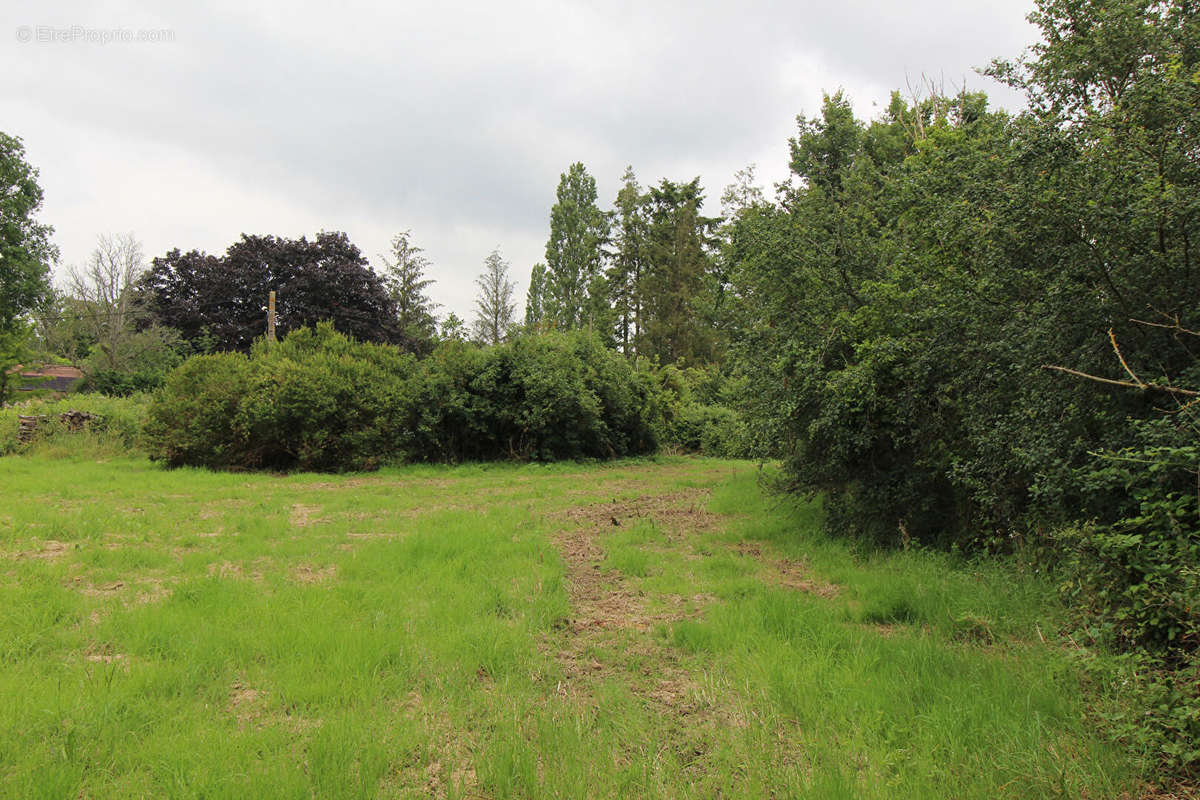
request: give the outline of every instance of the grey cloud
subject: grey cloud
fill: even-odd
[[[262,195],[285,197],[308,217],[360,216],[363,231],[410,227],[431,253],[452,253],[455,286],[467,286],[496,238],[518,274],[538,257],[558,176],[571,161],[582,160],[599,180],[602,201],[610,202],[625,163],[633,163],[644,183],[701,174],[713,204],[733,168],[774,152],[779,164],[759,164],[765,178],[778,174],[796,113],[816,113],[821,88],[853,87],[860,108],[923,72],[942,73],[951,81],[995,56],[1014,55],[1030,38],[1023,4],[918,2],[895,6],[848,0],[835,5],[773,2],[727,3],[569,3],[528,1],[499,4],[404,3],[380,11],[365,5],[305,7],[288,3],[252,9],[240,4],[172,8],[156,4],[64,4],[31,20],[3,12],[10,31],[18,24],[83,24],[173,28],[174,44],[20,45],[10,40],[0,51],[0,64],[13,79],[0,88],[0,103],[44,113],[5,121],[5,131],[70,147],[61,131],[127,143],[112,151],[133,186],[162,180],[176,217],[188,219],[176,229],[137,232],[148,239],[177,243],[185,231],[239,229],[231,215]],[[221,174],[239,198],[222,207],[194,206],[184,190],[192,174]],[[47,220],[59,228],[86,229],[88,240],[98,232],[84,202],[72,202],[70,219]],[[169,176],[149,155],[166,149],[197,168]],[[784,65],[798,58],[820,66],[819,74],[783,77]],[[41,165],[47,174],[76,156],[60,149]],[[386,247],[386,235],[358,243],[371,255]],[[470,305],[469,296],[442,300],[461,315]],[[432,230],[457,241],[434,242]],[[426,220],[429,236],[414,226]]]

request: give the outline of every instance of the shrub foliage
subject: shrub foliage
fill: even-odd
[[[256,343],[249,355],[229,354],[193,357],[169,375],[151,408],[146,431],[150,454],[168,464],[251,469],[364,470],[392,460],[439,461],[526,459],[610,458],[653,451],[656,441],[649,422],[650,392],[626,361],[584,333],[544,334],[485,349],[449,341],[423,361],[385,345],[355,342],[323,323],[315,329],[300,329],[278,344]]]

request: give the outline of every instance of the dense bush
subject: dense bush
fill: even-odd
[[[657,445],[649,423],[651,412],[648,389],[624,359],[602,346],[596,338],[581,331],[568,334],[550,333],[524,337],[487,349],[450,341],[440,346],[431,357],[422,361],[413,379],[416,405],[406,416],[406,456],[413,460],[434,460],[610,458],[653,451]]]
[[[249,357],[233,354],[192,358],[170,375],[156,399],[146,433],[152,456],[172,465],[193,464],[215,467],[330,470],[369,469],[389,460],[455,461],[514,458],[523,459],[608,458],[652,451],[656,444],[649,423],[648,391],[626,362],[587,334],[543,334],[484,349],[451,341],[422,361],[388,346],[357,343],[324,325],[295,332],[279,345],[256,344]]]
[[[325,325],[316,330],[302,329],[273,347],[259,342],[249,356],[233,353],[193,357],[170,374],[152,406],[146,434],[151,456],[172,466],[193,465],[255,469],[303,469],[326,470],[370,468],[396,453],[398,437],[396,421],[406,374],[413,360],[386,346],[355,343]]]
[[[646,368],[645,377],[654,389],[654,404],[653,425],[658,439],[663,445],[683,451],[713,456],[734,458],[754,455],[742,415],[734,410],[739,389],[714,365],[681,369],[673,364],[658,369]]]
[[[1139,447],[1098,455],[1085,477],[1090,492],[1105,497],[1102,506],[1108,508],[1116,497],[1119,517],[1068,529],[1058,537],[1066,555],[1067,589],[1082,610],[1093,637],[1120,650],[1151,649],[1170,661],[1180,661],[1200,650],[1200,512],[1198,506],[1200,451],[1196,443],[1198,417],[1191,408],[1169,418],[1137,423]]]
[[[755,442],[782,457],[790,489],[825,496],[830,532],[889,545],[917,543],[979,551],[1029,547],[1045,567],[1058,565],[1091,642],[1144,661],[1160,672],[1161,708],[1142,709],[1142,733],[1165,736],[1178,756],[1171,767],[1196,769],[1195,690],[1179,691],[1195,673],[1198,539],[1195,407],[1180,410],[1167,386],[1196,386],[1200,293],[1194,266],[1200,233],[1200,79],[1200,25],[1193,4],[1175,0],[1154,3],[1041,0],[1031,18],[1045,37],[1018,64],[994,63],[992,74],[1027,92],[1030,110],[1017,115],[989,110],[981,94],[893,101],[879,118],[864,124],[841,93],[827,97],[818,117],[802,118],[790,145],[792,178],[772,202],[750,203],[729,226],[731,273],[741,312],[732,347]]]
[[[1119,451],[1097,453],[1091,466],[1082,472],[1090,506],[1099,511],[1095,520],[1058,531],[1055,541],[1062,555],[1063,589],[1077,615],[1077,627],[1086,640],[1122,655],[1115,661],[1120,682],[1113,690],[1115,701],[1104,717],[1113,732],[1137,752],[1145,752],[1156,768],[1194,775],[1200,773],[1200,544],[1200,449],[1196,445],[1200,422],[1196,406],[1187,406],[1166,417],[1135,422],[1136,445]]]
[[[154,371],[123,372],[116,370],[98,370],[85,375],[77,387],[77,391],[96,393],[116,397],[126,397],[134,394],[152,392],[162,385],[166,373]]]

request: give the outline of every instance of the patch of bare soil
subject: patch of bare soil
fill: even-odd
[[[42,542],[39,549],[30,551],[19,552],[15,554],[15,558],[19,560],[25,558],[43,559],[52,560],[60,558],[64,556],[68,553],[72,546],[68,543],[55,540],[47,540]]]
[[[225,709],[226,713],[234,715],[243,724],[263,717],[262,702],[268,694],[264,691],[259,690],[240,682],[235,682],[231,687]]]
[[[337,569],[336,565],[331,564],[324,567],[316,567],[309,565],[301,565],[295,568],[292,572],[292,577],[296,582],[308,584],[321,584],[332,580],[336,575]]]
[[[129,656],[125,654],[116,652],[112,646],[108,644],[93,644],[85,651],[84,656],[85,660],[92,663],[115,664],[120,665],[127,673],[129,670]]]
[[[437,744],[427,752],[412,752],[409,757],[398,763],[381,779],[379,793],[384,796],[418,796],[443,799],[451,795],[469,798],[480,797],[475,792],[479,781],[470,760],[474,746],[470,731],[454,724],[444,712],[414,689],[395,707],[395,713],[420,721],[422,727]]]
[[[1200,788],[1187,784],[1177,784],[1169,787],[1147,787],[1135,795],[1126,794],[1122,795],[1123,800],[1132,800],[1133,796],[1140,800],[1197,800],[1200,796]]]
[[[159,602],[171,596],[172,590],[167,587],[165,579],[149,577],[151,578],[143,578],[138,581],[136,593],[130,602],[131,605],[144,605]]]
[[[710,491],[706,489],[686,489],[670,493],[653,496],[646,496],[570,508],[563,514],[578,525],[609,526],[617,527],[644,519],[649,519],[668,531],[679,533],[694,533],[716,529],[721,519],[707,511],[706,506]]]
[[[209,563],[207,570],[208,576],[234,580],[249,580],[255,583],[262,583],[265,578],[265,571],[274,565],[270,557],[259,557],[253,561],[251,565],[245,565],[227,561]]]
[[[344,551],[353,551],[357,549],[359,543],[372,540],[395,540],[406,534],[395,532],[348,532],[344,535],[348,540],[337,545],[338,549]]]
[[[320,506],[300,504],[294,504],[291,510],[290,517],[290,524],[296,527],[305,527],[315,524],[325,521],[317,516],[321,510]]]
[[[78,575],[71,579],[68,585],[86,596],[98,598],[108,598],[120,596],[126,606],[135,606],[158,602],[165,599],[171,595],[171,590],[167,585],[168,580],[160,577],[140,577],[127,580],[117,580],[99,584],[86,581],[83,576]],[[92,612],[91,618],[93,622],[98,622],[106,613],[98,610]]]
[[[298,716],[286,709],[282,711],[271,709],[267,702],[269,692],[255,688],[243,682],[239,681],[232,684],[224,710],[226,714],[233,716],[243,728],[252,725],[257,728],[274,727],[283,727],[295,733],[301,733],[319,726],[321,721]]]
[[[766,570],[766,579],[775,584],[827,599],[837,596],[841,589],[834,584],[814,579],[811,575],[806,564],[800,561],[780,557],[764,548],[761,543],[750,541],[742,541],[733,545],[733,549],[740,555],[754,559],[760,562]]]
[[[306,492],[311,491],[319,491],[340,490],[363,487],[369,485],[381,485],[388,482],[381,478],[346,478],[348,479],[337,481],[327,481],[308,483],[295,487]]]
[[[99,597],[104,597],[109,596],[119,591],[125,587],[125,581],[116,581],[103,584],[99,584],[83,583],[81,577],[76,577],[75,582],[79,584],[79,591],[86,596]]]

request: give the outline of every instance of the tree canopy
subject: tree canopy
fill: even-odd
[[[26,315],[50,296],[49,269],[59,253],[51,241],[53,228],[36,220],[44,195],[37,181],[38,173],[25,159],[24,146],[19,138],[0,132],[0,401],[4,400],[7,389],[7,370],[16,362],[27,331]]]
[[[476,302],[476,316],[474,331],[476,339],[486,344],[495,345],[506,340],[514,326],[514,317],[515,305],[513,301],[515,286],[508,278],[509,264],[501,256],[498,250],[493,250],[485,260],[485,270],[476,280],[479,292]]]
[[[37,182],[38,171],[26,162],[24,147],[19,138],[0,132],[0,331],[9,331],[20,317],[37,306],[47,295],[49,288],[48,276],[51,264],[57,259],[58,251],[51,241],[53,228],[36,220],[44,195]]]
[[[321,232],[313,240],[245,235],[219,258],[197,251],[173,250],[157,258],[139,284],[140,300],[159,323],[176,329],[187,340],[212,351],[248,351],[253,340],[264,334],[268,293],[273,290],[277,293],[277,328],[279,335],[323,321],[331,321],[337,330],[363,341],[395,343],[411,347],[412,341],[399,324],[395,301],[383,280],[371,270],[365,258],[343,232]]]
[[[608,307],[602,283],[603,247],[608,237],[608,217],[597,205],[597,192],[594,178],[588,174],[583,164],[578,162],[573,164],[562,174],[550,216],[550,236],[546,246],[546,277],[542,303],[545,315],[560,329],[567,330],[595,325],[595,313],[601,306]]]
[[[437,321],[433,312],[437,305],[428,297],[427,288],[436,281],[424,277],[431,264],[423,254],[423,249],[412,244],[410,231],[404,231],[392,239],[391,258],[383,257],[385,268],[383,279],[396,308],[397,324],[405,342],[409,344],[413,352],[426,356],[432,349],[436,339]]]

